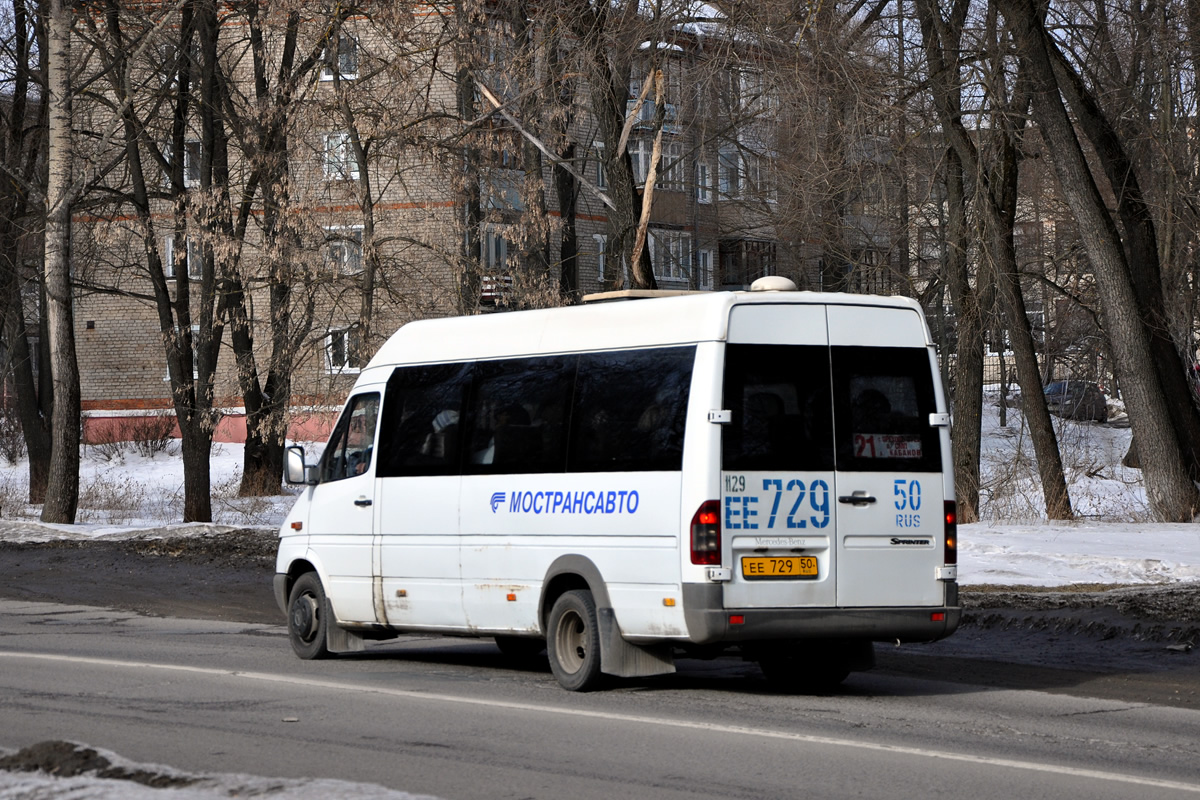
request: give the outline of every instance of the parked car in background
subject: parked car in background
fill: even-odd
[[[1052,414],[1069,419],[1105,422],[1108,418],[1107,399],[1102,389],[1095,383],[1078,380],[1063,380],[1050,383],[1044,388],[1044,395],[1048,410]]]

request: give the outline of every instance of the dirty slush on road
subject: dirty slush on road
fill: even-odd
[[[926,645],[876,646],[879,669],[894,673],[995,686],[1036,689],[1093,684],[1090,694],[1200,708],[1200,648],[1200,590],[1200,582],[1147,586],[1077,586],[1050,590],[1033,587],[973,586],[960,592],[965,611],[959,631],[944,641]],[[129,539],[0,544],[1,598],[110,607],[151,615],[188,617],[267,624],[284,624],[271,589],[278,535],[271,529],[245,528],[181,536],[145,535]],[[1097,684],[1091,677],[1123,678],[1125,686]]]

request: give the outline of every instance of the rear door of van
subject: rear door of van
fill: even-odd
[[[940,430],[931,425],[930,415],[938,411],[935,390],[936,361],[927,345],[924,324],[914,309],[842,305],[827,307],[834,401],[835,474],[838,607],[935,606],[944,602],[944,588],[935,574],[944,559],[943,538],[944,488]]]
[[[722,426],[721,524],[723,548],[722,563],[732,567],[730,581],[725,584],[724,601],[727,608],[833,607],[837,599],[837,569],[835,475],[830,359],[825,306],[812,304],[745,304],[732,308],[725,352],[723,407],[731,412],[729,424]]]

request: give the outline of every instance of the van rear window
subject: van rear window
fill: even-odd
[[[732,423],[723,427],[723,468],[728,471],[753,470],[774,471],[827,470],[834,468],[834,454],[829,349],[822,345],[727,344],[725,358],[724,407],[732,412]]]
[[[937,410],[928,351],[918,348],[832,347],[837,469],[851,471],[941,471],[941,454],[938,430],[929,424],[929,415]]]
[[[929,425],[929,414],[936,410],[928,351],[919,348],[831,347],[820,345],[729,344],[726,348],[723,405],[733,413],[731,423],[722,432],[722,466],[727,471],[816,471],[837,469],[847,471],[941,471],[941,457],[938,431]]]

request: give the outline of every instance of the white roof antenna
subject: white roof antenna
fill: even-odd
[[[777,291],[798,291],[797,285],[791,280],[783,276],[765,276],[758,279],[753,282],[750,287],[750,291],[754,292]]]

